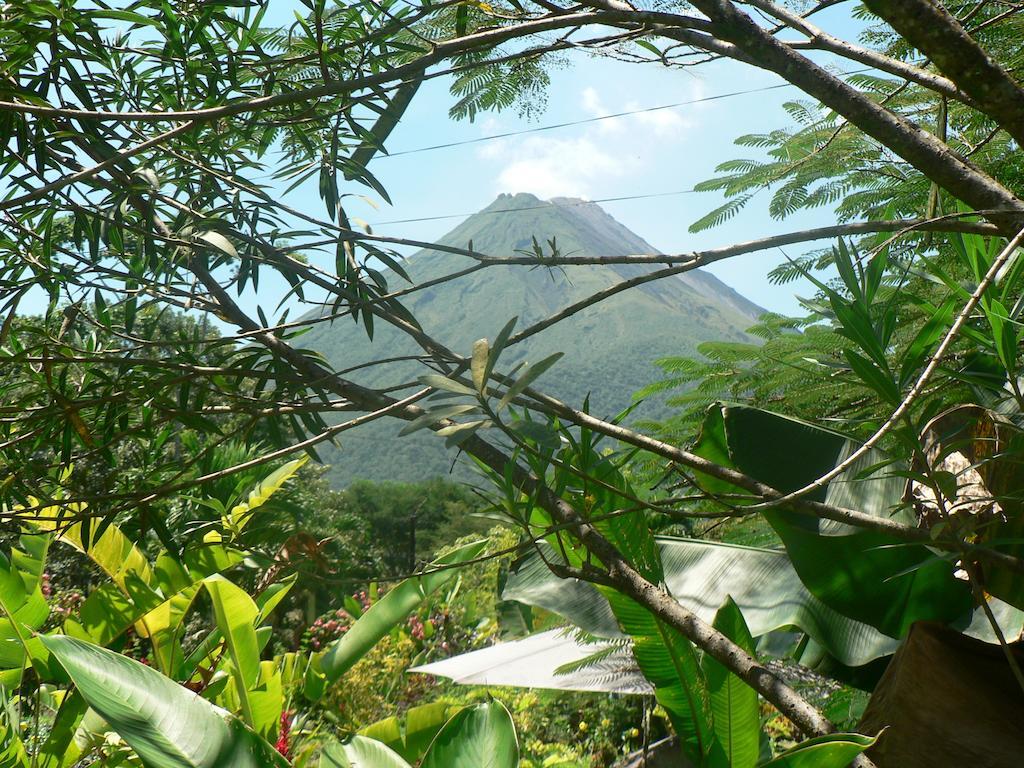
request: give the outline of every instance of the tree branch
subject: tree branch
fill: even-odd
[[[898,33],[930,59],[984,112],[1000,123],[1019,145],[1024,144],[1024,89],[973,39],[956,18],[939,3],[932,0],[865,0],[865,5],[892,26]]]

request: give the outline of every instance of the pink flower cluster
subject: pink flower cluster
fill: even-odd
[[[332,614],[328,614],[317,618],[307,631],[307,640],[309,645],[313,650],[318,651],[325,645],[346,633],[351,626],[351,619],[343,609],[339,609]]]
[[[414,640],[421,641],[425,640],[425,628],[424,624],[417,615],[414,614],[408,618],[408,624],[411,636]]]

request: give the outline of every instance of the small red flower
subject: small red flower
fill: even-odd
[[[280,716],[280,721],[279,736],[275,744],[276,750],[282,755],[287,758],[289,757],[290,747],[289,739],[291,723],[291,713],[287,710],[283,710]]]

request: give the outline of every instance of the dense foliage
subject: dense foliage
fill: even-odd
[[[309,0],[287,29],[266,23],[270,3],[230,0],[199,3],[14,1],[0,7],[0,287],[0,491],[6,548],[0,563],[0,763],[13,766],[136,765],[161,768],[267,765],[457,768],[610,764],[650,732],[631,704],[617,699],[598,720],[571,714],[572,699],[456,693],[404,674],[407,665],[463,651],[515,649],[514,638],[563,621],[574,627],[561,642],[595,652],[549,671],[532,655],[520,675],[588,673],[634,680],[658,702],[654,716],[689,763],[708,768],[952,765],[1020,760],[1020,731],[991,724],[1020,721],[1024,675],[1015,641],[1024,629],[1020,318],[1024,308],[1024,201],[1018,196],[1024,89],[1017,83],[1021,9],[1004,3],[866,0],[864,40],[842,40],[815,26],[818,10],[768,0],[566,4]],[[772,188],[772,214],[832,205],[838,225],[682,254],[568,254],[540,231],[513,252],[485,253],[471,243],[421,244],[465,263],[426,280],[406,271],[391,239],[352,227],[346,199],[364,190],[388,199],[370,168],[425,77],[451,76],[455,116],[541,103],[546,68],[582,51],[680,69],[723,56],[776,73],[812,101],[789,109],[797,125],[740,139],[761,155],[728,163],[705,186],[731,198],[694,228],[726,221],[759,189]],[[742,253],[825,240],[830,248],[779,271],[815,282],[805,319],[766,317],[752,331],[764,344],[717,342],[663,363],[679,416],[652,425],[562,401],[539,389],[558,375],[562,348],[526,362],[520,346],[605,301]],[[439,483],[330,491],[306,461],[350,431],[386,418],[433,437],[481,474],[483,495]],[[536,317],[510,310],[484,338],[451,346],[416,305],[415,294],[496,268],[587,274],[612,267],[617,278]],[[405,337],[413,352],[330,361],[304,345],[314,326],[372,342],[384,327]],[[467,531],[470,511],[501,519],[505,529],[430,552]],[[291,190],[315,184],[326,213],[289,205]],[[871,69],[845,78],[820,65],[808,50]],[[42,318],[18,313],[24,298],[48,298]],[[276,278],[290,287],[279,304],[265,289]]]

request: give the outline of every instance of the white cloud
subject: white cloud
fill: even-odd
[[[506,151],[507,163],[497,176],[498,192],[530,192],[542,198],[561,196],[591,198],[594,184],[621,177],[631,170],[632,162],[609,151],[590,138],[584,136],[569,140],[533,137],[517,143]]]
[[[495,135],[504,131],[505,128],[500,121],[493,116],[487,116],[480,125],[480,131],[482,135],[486,137]]]
[[[640,172],[651,163],[665,144],[681,141],[694,125],[692,116],[695,109],[681,107],[610,118],[579,126],[576,138],[564,138],[547,134],[504,139],[486,143],[476,151],[479,159],[503,164],[497,172],[497,192],[529,192],[543,198],[562,196],[593,198],[595,190],[603,188],[606,184]],[[605,104],[598,89],[589,85],[580,92],[581,111],[588,117],[605,117],[613,113]],[[702,95],[699,81],[694,80],[690,94],[679,100],[698,98]],[[619,111],[632,111],[642,107],[635,102],[627,102]]]
[[[630,119],[640,126],[649,128],[660,137],[670,137],[680,134],[693,126],[692,121],[682,115],[675,109],[665,109],[656,111],[642,112],[630,116]],[[627,107],[631,110],[636,107]]]
[[[602,116],[608,114],[608,110],[604,106],[596,89],[589,85],[582,91],[581,96],[582,105],[584,110],[593,116]]]

